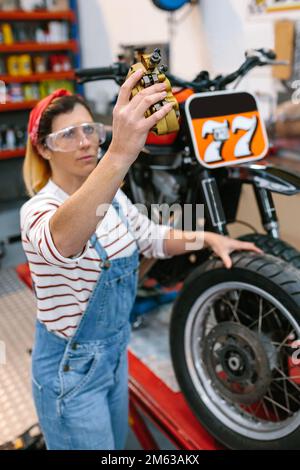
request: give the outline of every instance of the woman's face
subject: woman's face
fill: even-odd
[[[70,151],[70,152],[47,149],[47,154],[51,164],[52,173],[67,177],[73,177],[86,178],[93,170],[96,166],[99,146],[99,143],[85,135],[85,133],[79,130],[80,134],[80,141],[76,147],[76,150]],[[80,104],[76,104],[72,112],[63,113],[55,117],[52,123],[52,133],[56,132],[71,126],[79,125],[85,123],[90,123],[94,122],[91,115],[84,106]]]

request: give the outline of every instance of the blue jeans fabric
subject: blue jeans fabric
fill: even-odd
[[[32,386],[34,400],[41,428],[45,438],[47,448],[55,450],[124,450],[128,429],[128,373],[127,350],[130,334],[129,315],[134,303],[137,288],[139,259],[137,248],[131,256],[110,260],[110,266],[102,267],[102,272],[89,300],[87,308],[73,337],[68,341],[48,331],[44,325],[37,320],[32,358]],[[107,254],[95,236],[91,239],[103,263],[107,258]],[[114,198],[113,205],[129,229],[118,203]]]

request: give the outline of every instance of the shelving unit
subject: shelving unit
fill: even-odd
[[[271,3],[267,6],[261,8],[261,11],[254,12],[250,12],[249,17],[250,21],[261,22],[274,22],[280,19],[284,14],[284,18],[294,20],[299,18],[300,8],[300,2],[295,2],[291,3],[285,2],[278,2],[277,4],[273,2],[273,6]]]
[[[4,113],[14,111],[24,110],[28,110],[33,108],[37,102],[37,100],[27,100],[29,101],[15,102],[14,102],[3,104],[0,105],[0,113]]]
[[[45,52],[63,50],[69,50],[74,52],[78,52],[78,43],[74,40],[69,40],[71,41],[52,43],[37,43],[33,42],[15,43],[11,45],[0,45],[0,53],[5,54],[11,53],[36,52]]]
[[[29,76],[16,76],[16,77],[8,75],[0,75],[0,79],[7,84],[10,83],[25,83],[40,82],[46,80],[50,80],[54,79],[59,80],[75,80],[75,74],[74,70],[63,72],[54,72],[36,73]]]
[[[0,160],[10,159],[12,158],[16,158],[24,156],[25,152],[25,148],[20,148],[22,149],[10,150],[0,151]]]
[[[69,9],[64,11],[0,11],[0,23],[7,23],[13,27],[13,31],[20,33],[14,35],[15,42],[11,44],[0,43],[0,56],[5,66],[9,55],[29,54],[32,59],[36,56],[44,56],[47,63],[51,55],[64,55],[70,57],[71,71],[61,67],[61,71],[53,71],[56,64],[51,62],[44,73],[37,73],[37,68],[32,68],[33,73],[27,76],[23,75],[14,76],[9,74],[10,70],[6,66],[0,75],[0,79],[10,91],[10,100],[6,99],[6,104],[0,103],[0,144],[6,139],[8,129],[13,129],[21,134],[27,127],[30,110],[35,106],[38,101],[35,97],[36,92],[47,94],[47,82],[50,89],[63,87],[65,82],[73,83],[77,93],[82,92],[82,87],[75,84],[75,69],[81,65],[80,52],[77,4],[77,0],[69,0]],[[6,252],[9,253],[11,239],[17,240],[20,235],[19,218],[19,209],[28,197],[26,194],[22,177],[22,167],[25,154],[26,136],[24,133],[24,146],[22,138],[16,141],[16,149],[7,149],[8,145],[0,145],[0,242],[4,243]],[[27,30],[37,28],[46,29],[47,23],[52,21],[67,23],[68,35],[63,42],[36,42],[29,33],[26,37]],[[19,243],[10,250],[16,252],[21,244]],[[24,35],[19,29],[19,25],[23,24]],[[36,89],[29,90],[31,85],[36,85]],[[18,87],[22,88],[18,97]],[[23,87],[28,87],[27,91]]]
[[[63,20],[75,22],[76,18],[76,13],[72,9],[65,11],[40,11],[26,12],[21,10],[9,11],[0,11],[0,21],[42,21]]]
[[[20,10],[10,11],[0,11],[0,23],[6,22],[13,24],[16,22],[37,22],[64,21],[69,23],[69,40],[64,42],[39,43],[34,41],[26,42],[16,42],[12,44],[0,44],[0,55],[4,61],[9,54],[39,53],[42,54],[52,52],[56,53],[67,52],[71,54],[72,69],[65,71],[49,71],[42,73],[33,73],[27,76],[14,76],[7,73],[0,75],[0,80],[7,85],[16,84],[38,84],[44,82],[56,80],[59,81],[63,80],[69,81],[75,84],[75,68],[80,67],[79,29],[77,25],[77,19],[78,17],[76,0],[70,0],[69,4],[70,8],[65,11],[35,11],[29,12]],[[10,123],[15,123],[15,116],[18,122],[22,121],[26,126],[28,119],[28,113],[36,104],[37,100],[26,100],[14,102],[8,101],[4,104],[0,104],[0,122]],[[6,159],[19,158],[24,157],[25,149],[5,150],[0,151],[0,160]],[[20,111],[23,115],[20,119]],[[18,115],[12,114],[13,113],[18,113]],[[75,88],[79,91],[78,87]]]

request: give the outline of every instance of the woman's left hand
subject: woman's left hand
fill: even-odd
[[[205,246],[211,249],[215,254],[221,258],[226,268],[229,269],[232,267],[232,261],[229,255],[234,251],[241,251],[239,250],[252,251],[261,254],[264,252],[253,243],[249,242],[245,242],[233,239],[229,237],[220,235],[212,232],[205,232],[204,238]]]

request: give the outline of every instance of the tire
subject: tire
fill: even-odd
[[[232,269],[225,269],[221,260],[214,258],[196,269],[187,279],[181,292],[174,305],[170,328],[170,347],[172,360],[177,380],[188,403],[201,423],[217,440],[229,449],[266,450],[299,449],[300,435],[300,383],[296,379],[300,374],[291,368],[291,356],[296,350],[292,340],[300,338],[300,273],[283,261],[270,255],[259,255],[249,252],[238,252],[232,255],[233,265]],[[289,401],[289,408],[285,407],[287,396]],[[233,298],[236,303],[232,308]],[[269,303],[274,307],[269,310]],[[282,342],[287,332],[286,341]]]
[[[254,243],[266,253],[280,258],[296,268],[300,270],[300,253],[293,247],[284,241],[280,239],[275,239],[268,235],[262,234],[252,233],[239,237],[240,240],[252,242]]]

